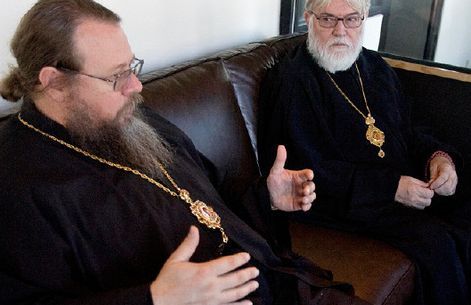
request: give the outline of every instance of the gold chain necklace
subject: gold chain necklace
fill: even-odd
[[[363,97],[368,114],[366,115],[361,111],[357,107],[340,88],[330,74],[326,72],[328,76],[337,89],[351,106],[365,119],[365,123],[368,127],[366,133],[366,139],[373,145],[379,148],[378,156],[382,159],[385,155],[385,153],[381,148],[385,141],[385,136],[383,131],[382,131],[374,125],[375,120],[371,114],[367,101],[363,84],[359,69],[356,62],[355,67],[357,72]]]
[[[62,140],[39,129],[29,123],[22,118],[20,113],[18,113],[18,118],[21,123],[27,127],[48,138],[75,151],[76,152],[101,163],[133,174],[151,183],[172,196],[179,198],[190,205],[190,209],[193,215],[196,216],[197,220],[211,229],[218,229],[221,233],[223,244],[228,244],[228,237],[221,225],[221,220],[219,215],[215,212],[213,208],[209,206],[205,203],[199,200],[193,201],[188,191],[179,187],[161,163],[159,163],[160,169],[172,185],[177,191],[177,192],[171,190],[162,184],[138,170],[119,164],[107,160],[90,153]]]

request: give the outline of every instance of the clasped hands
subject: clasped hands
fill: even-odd
[[[179,246],[166,261],[159,274],[150,287],[153,305],[182,305],[186,304],[215,305],[229,304],[250,305],[251,301],[244,299],[259,286],[256,278],[259,274],[259,270],[254,267],[243,267],[250,259],[250,255],[246,253],[239,253],[200,263],[189,262],[199,243],[199,233],[197,228],[192,226],[187,236]],[[285,211],[310,210],[313,201],[316,197],[314,184],[312,180],[314,176],[313,171],[308,169],[296,171],[288,170],[284,168],[287,156],[285,146],[278,146],[276,159],[267,178],[267,185],[270,195],[271,204],[273,208]]]
[[[431,205],[432,199],[435,194],[445,196],[449,196],[455,193],[458,180],[457,174],[454,166],[449,159],[439,155],[436,155],[430,162],[429,170],[430,174],[430,180],[426,182],[420,180],[409,176],[401,176],[395,196],[395,200],[406,206],[412,207],[418,209],[423,209]]]

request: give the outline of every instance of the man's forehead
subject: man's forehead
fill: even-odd
[[[321,7],[320,6],[320,11],[323,12],[331,14],[337,14],[341,13],[342,15],[346,15],[354,13],[358,13],[358,12],[350,3],[345,0],[333,0]]]
[[[103,66],[107,69],[113,69],[123,65],[128,65],[133,55],[126,36],[119,23],[113,23],[94,20],[85,20],[79,24],[74,34],[74,42],[75,50],[82,61],[83,65]]]

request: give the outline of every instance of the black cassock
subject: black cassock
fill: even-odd
[[[190,211],[187,203],[171,196],[137,176],[99,163],[43,136],[21,124],[16,116],[8,119],[0,127],[1,158],[0,183],[0,304],[152,304],[149,287],[170,254],[176,249],[188,232],[190,225],[198,226],[200,233],[200,243],[191,261],[202,262],[219,257],[218,247],[222,241],[220,232],[200,225]],[[168,140],[175,152],[175,159],[168,171],[179,186],[188,190],[194,200],[201,200],[212,206],[221,217],[223,226],[230,240],[223,254],[247,251],[252,255],[251,264],[261,269],[260,288],[249,297],[256,304],[307,304],[317,297],[322,287],[335,287],[351,294],[350,285],[332,282],[331,273],[321,269],[305,259],[285,251],[281,257],[275,254],[265,239],[241,220],[225,206],[208,178],[204,163],[191,142],[182,132],[159,116],[149,113],[151,124]],[[22,110],[22,117],[36,127],[65,141],[72,141],[64,128],[39,113],[31,103],[26,102]],[[251,188],[244,199],[252,212],[260,211],[260,218],[253,214],[259,230],[262,218],[270,214],[268,201],[258,205],[255,200],[269,200],[265,182],[261,180]],[[339,291],[328,289],[327,294]],[[351,296],[339,297],[346,301]]]
[[[383,240],[402,250],[415,262],[417,267],[416,296],[415,304],[469,304],[468,285],[466,278],[470,273],[469,261],[471,217],[468,204],[454,200],[433,199],[432,208],[421,211],[405,207],[394,201],[400,175],[412,176],[425,181],[427,161],[435,151],[441,150],[449,153],[459,166],[460,158],[453,149],[439,142],[423,128],[412,128],[407,101],[403,94],[398,78],[394,72],[377,53],[363,49],[357,61],[368,105],[379,129],[385,133],[384,158],[378,156],[379,149],[367,141],[365,120],[337,89],[325,70],[315,63],[304,42],[269,72],[262,85],[259,130],[259,156],[263,171],[267,173],[275,157],[277,144],[284,144],[288,152],[287,167],[295,169],[308,168],[314,169],[317,198],[309,214],[297,215],[300,220],[339,229],[358,232]],[[358,74],[354,64],[350,69],[330,75],[337,85],[363,114],[368,114],[362,93]]]

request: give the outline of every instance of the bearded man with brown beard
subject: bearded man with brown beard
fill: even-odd
[[[411,304],[455,304],[469,304],[471,236],[471,205],[454,199],[458,179],[455,167],[460,165],[460,158],[454,149],[413,128],[409,118],[408,104],[396,75],[378,53],[362,48],[363,27],[370,5],[370,0],[306,0],[304,17],[308,26],[307,40],[284,59],[269,72],[262,85],[258,149],[263,173],[268,173],[278,145],[285,145],[290,154],[287,163],[290,168],[313,168],[316,178],[316,203],[310,211],[296,216],[304,221],[337,229],[352,231],[385,241],[403,251],[416,265],[415,298]]]
[[[183,132],[157,114],[140,107],[142,85],[138,78],[144,61],[134,55],[116,14],[92,0],[39,0],[24,16],[12,41],[12,50],[18,64],[1,83],[1,95],[13,102],[23,97],[24,103],[20,112],[0,124],[0,181],[0,304],[110,304],[117,305],[252,304],[265,305],[300,304],[367,304],[353,296],[350,285],[333,282],[331,274],[303,258],[287,251],[273,249],[268,240],[228,208],[211,182],[208,172],[211,167]],[[282,146],[270,176],[260,177],[239,203],[250,207],[258,224],[270,220],[271,207],[285,211],[309,210],[316,195],[312,170],[289,171],[283,167],[286,152]]]

